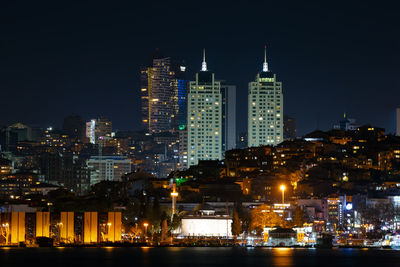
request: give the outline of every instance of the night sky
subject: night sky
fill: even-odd
[[[216,73],[216,79],[223,79],[238,86],[238,132],[246,131],[247,121],[247,85],[262,68],[264,43],[268,46],[268,60],[270,68],[283,83],[284,103],[284,113],[297,119],[298,135],[305,134],[316,129],[329,130],[334,123],[342,118],[344,112],[361,124],[367,123],[386,128],[389,133],[395,130],[395,108],[400,106],[400,8],[392,1],[342,1],[319,1],[314,3],[303,1],[241,1],[237,4],[232,1],[186,1],[172,4],[167,1],[123,1],[3,1],[0,5],[0,88],[1,92],[0,125],[21,122],[33,125],[61,127],[64,116],[77,113],[87,119],[101,115],[109,117],[113,122],[115,130],[140,130],[140,91],[139,68],[148,63],[150,54],[157,48],[165,55],[186,61],[191,76],[201,68],[202,48],[206,48],[208,69]]]

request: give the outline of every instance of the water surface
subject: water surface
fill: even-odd
[[[168,266],[183,266],[187,267],[202,266],[301,266],[309,267],[316,266],[361,266],[365,267],[374,266],[400,266],[400,251],[377,249],[333,249],[279,248],[222,248],[214,247],[180,248],[175,247],[169,248],[144,248],[6,248],[0,248],[0,267],[37,266],[44,267],[48,266],[57,267],[66,266],[70,267],[85,266],[90,267],[115,266],[119,267],[128,266],[155,266],[159,267]]]

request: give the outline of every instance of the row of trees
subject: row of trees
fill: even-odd
[[[273,211],[269,205],[263,204],[253,209],[250,214],[246,214],[243,209],[238,209],[233,213],[232,234],[235,236],[237,236],[244,232],[251,231],[255,231],[260,235],[265,227],[280,227],[291,228],[297,226],[301,226],[305,223],[303,210],[299,207],[296,208],[294,216],[292,220],[288,221],[283,218],[286,216],[281,216],[277,213]]]

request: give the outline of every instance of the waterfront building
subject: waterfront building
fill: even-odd
[[[249,83],[248,96],[248,146],[250,147],[266,145],[277,145],[283,141],[283,104],[282,83],[277,80],[277,76],[269,70],[266,55],[266,47],[263,68],[261,72],[256,75],[256,79]]]
[[[194,236],[211,237],[232,237],[232,217],[227,214],[222,213],[222,214],[217,213],[215,209],[209,205],[203,204],[201,208],[197,212],[191,213],[182,218],[181,227],[181,236],[184,237]]]
[[[153,58],[151,66],[141,68],[141,104],[142,124],[146,132],[152,133],[166,131],[175,131],[179,128],[183,129],[186,124],[186,110],[187,80],[185,79],[186,67],[183,62],[174,61],[169,57],[162,57],[158,55]]]
[[[100,138],[110,138],[112,135],[112,122],[108,119],[103,117],[99,117],[101,118],[93,119],[86,123],[86,137],[89,138],[90,143],[94,144],[98,144]]]
[[[13,205],[13,207],[1,207],[0,212],[1,223],[0,228],[2,235],[0,239],[0,245],[20,245],[21,243],[32,244],[36,238],[53,238],[56,242],[73,244],[74,243],[94,244],[100,242],[121,242],[122,238],[122,212],[88,212],[80,213],[59,211],[59,213],[41,212],[34,208],[28,207],[28,205]],[[53,218],[60,218],[56,224]]]
[[[203,60],[201,72],[196,73],[195,80],[189,82],[189,87],[187,107],[187,122],[188,120],[187,131],[188,167],[198,164],[199,160],[222,160],[222,104],[221,83],[215,80],[214,73],[208,71],[205,59],[205,52],[203,52]]]
[[[278,247],[288,247],[297,245],[297,232],[294,230],[290,228],[276,228],[276,229],[269,231],[268,236],[267,246]]]

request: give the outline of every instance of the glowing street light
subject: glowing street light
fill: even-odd
[[[60,243],[62,240],[62,231],[63,223],[61,222],[58,222],[57,224],[59,233],[58,231],[59,241]]]
[[[145,227],[145,234],[147,237],[147,228],[149,224],[146,222],[142,225]]]
[[[112,223],[110,222],[107,223],[108,228],[107,235],[109,241],[111,239],[110,234],[110,229],[112,225]]]
[[[8,244],[9,236],[10,232],[9,234],[10,230],[9,232],[9,223],[4,223],[1,225],[4,229],[5,233],[4,237],[6,238],[6,245]]]
[[[286,188],[285,185],[282,184],[280,187],[280,189],[282,192],[282,204],[284,204],[284,192]]]
[[[172,203],[172,209],[171,220],[172,220],[176,210],[176,200],[178,196],[178,192],[176,190],[176,185],[174,182],[173,187],[173,189],[171,193]]]

